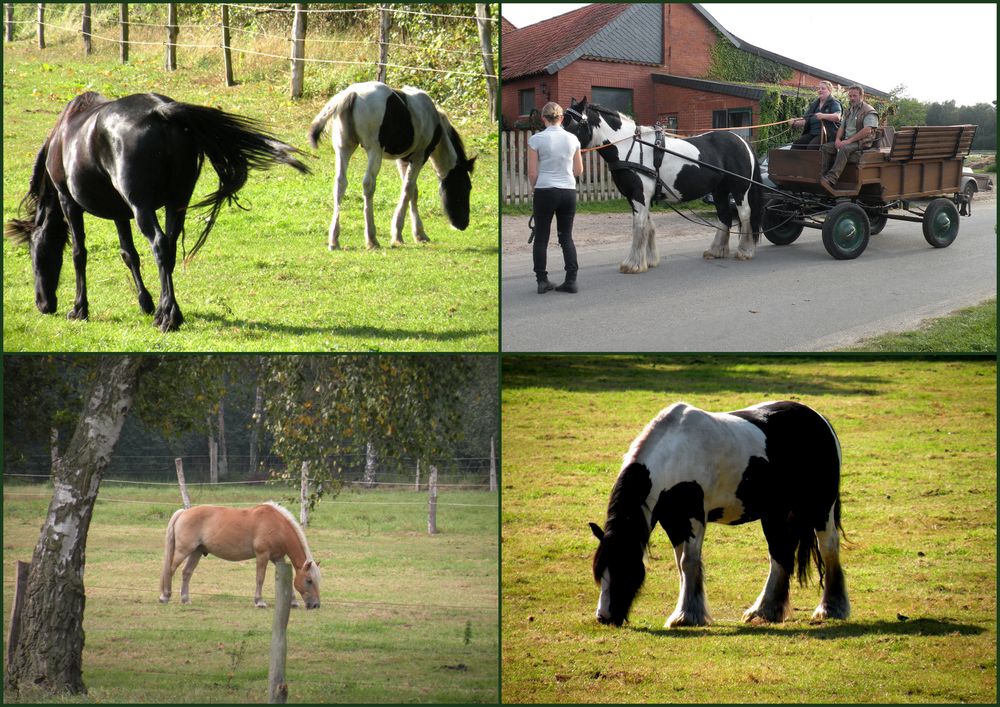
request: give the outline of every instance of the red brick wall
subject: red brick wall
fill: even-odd
[[[654,92],[657,109],[660,115],[674,114],[678,116],[678,124],[677,128],[679,132],[695,132],[712,128],[712,113],[716,110],[739,108],[751,108],[752,124],[758,124],[760,114],[759,103],[751,99],[721,94],[712,94],[692,89],[655,83]]]
[[[708,22],[691,5],[676,3],[664,3],[664,46],[665,50],[664,65],[666,72],[674,75],[697,78],[703,78],[708,74],[711,58],[711,50],[719,37]]]

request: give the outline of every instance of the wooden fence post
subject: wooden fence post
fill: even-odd
[[[175,3],[169,3],[167,7],[168,11],[167,28],[167,41],[165,63],[165,69],[169,71],[176,70],[177,66],[176,61],[176,44],[179,32],[177,24],[177,7]]]
[[[12,42],[14,38],[13,10],[14,11],[13,3],[5,3],[5,42]]]
[[[492,23],[490,22],[489,5],[484,3],[476,3],[476,15],[481,49],[487,84],[489,109],[491,117],[496,122],[499,118],[497,95],[497,81],[492,44]]]
[[[300,525],[304,528],[308,527],[309,514],[308,510],[309,488],[309,477],[308,473],[309,467],[309,463],[303,460],[301,470],[300,493]]]
[[[45,49],[44,28],[45,3],[38,3],[37,8],[37,27],[38,49]]]
[[[497,476],[496,471],[497,471],[495,447],[495,437],[491,435],[490,442],[490,465],[489,488],[491,492],[497,492]]]
[[[28,577],[31,566],[30,562],[16,561],[16,570],[15,589],[7,642],[6,662],[8,670],[17,645],[19,641],[21,616],[27,584]]]
[[[129,47],[129,28],[128,3],[120,3],[120,61],[124,64],[128,63]]]
[[[294,4],[295,11],[293,23],[291,49],[291,83],[290,94],[291,98],[300,98],[303,94],[304,70],[304,44],[307,26],[307,14],[305,10],[305,4]]]
[[[292,568],[288,562],[276,562],[275,567],[275,606],[270,647],[270,655],[268,685],[268,702],[274,704],[286,704],[288,693],[288,686],[285,680],[285,669],[287,653],[287,626],[289,618],[292,595]]]
[[[389,37],[391,17],[388,6],[384,4],[379,4],[380,24],[380,34],[379,38],[380,48],[380,56],[379,60],[377,81],[385,83],[386,79],[389,45]]]
[[[437,481],[438,471],[435,465],[430,465],[429,486],[428,534],[432,535],[438,533],[436,522],[436,512],[438,491],[437,486]]]
[[[89,56],[92,52],[91,25],[91,20],[92,14],[91,3],[83,3],[82,31],[84,50],[85,56]]]
[[[226,85],[231,86],[236,85],[233,76],[230,42],[229,11],[229,4],[222,3],[222,27],[223,55]]]
[[[184,508],[186,509],[191,507],[191,503],[186,486],[183,469],[183,463],[182,458],[175,458],[175,465],[178,482],[180,487]]]

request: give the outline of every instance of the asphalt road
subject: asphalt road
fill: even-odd
[[[620,274],[617,265],[625,257],[631,237],[629,216],[578,216],[577,230],[584,234],[598,224],[603,237],[582,238],[578,248],[580,293],[573,295],[555,292],[537,295],[529,250],[521,244],[526,237],[526,217],[503,217],[502,351],[621,352],[808,352],[841,348],[868,336],[912,328],[927,318],[941,316],[996,295],[996,200],[985,199],[975,202],[973,217],[963,218],[957,239],[949,248],[934,249],[924,241],[920,224],[890,220],[882,233],[872,237],[867,250],[856,260],[838,261],[826,254],[819,231],[807,228],[794,244],[779,247],[762,240],[753,261],[705,260],[701,256],[713,237],[711,230],[691,228],[674,215],[655,214],[661,258],[660,266],[638,275]],[[549,244],[550,280],[561,282],[562,257],[557,245]]]

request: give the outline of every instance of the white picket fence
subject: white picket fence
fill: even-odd
[[[527,140],[533,132],[529,130],[501,131],[501,153],[503,196],[505,204],[529,204],[532,200],[531,191],[527,176]],[[612,181],[611,175],[603,159],[595,152],[583,153],[584,172],[577,184],[578,199],[584,202],[605,201],[622,197]]]

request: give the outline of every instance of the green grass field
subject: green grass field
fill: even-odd
[[[187,268],[178,265],[174,275],[179,304],[186,320],[180,332],[162,335],[138,307],[127,270],[121,262],[113,222],[86,216],[90,322],[68,322],[65,317],[75,295],[72,261],[67,250],[58,294],[59,312],[45,317],[36,310],[29,250],[4,241],[4,351],[496,351],[498,347],[497,134],[484,106],[477,114],[452,116],[470,155],[479,155],[474,172],[470,227],[462,233],[450,227],[442,211],[435,172],[429,164],[419,179],[421,212],[431,243],[413,244],[407,218],[404,247],[389,248],[389,226],[401,183],[394,163],[383,164],[375,196],[376,225],[382,248],[369,253],[364,246],[361,183],[366,159],[360,150],[352,160],[341,226],[342,251],[328,252],[325,241],[332,210],[334,154],[326,137],[315,156],[304,160],[315,173],[306,177],[286,167],[253,173],[239,196],[249,211],[225,207],[205,246]],[[214,106],[262,120],[277,136],[301,148],[308,148],[307,131],[313,117],[332,94],[355,81],[374,79],[374,68],[309,65],[304,99],[288,100],[287,60],[236,57],[238,85],[227,89],[222,80],[220,52],[180,49],[177,72],[162,70],[162,47],[134,46],[129,65],[118,64],[116,46],[96,42],[97,54],[84,60],[77,37],[51,32],[48,48],[40,52],[29,37],[4,46],[3,221],[17,216],[19,202],[27,190],[35,156],[66,102],[89,89],[113,98],[152,90],[182,101]],[[156,302],[160,284],[149,244],[132,224],[145,280]],[[206,164],[195,192],[195,200],[216,189],[216,173]],[[188,216],[189,249],[200,229]],[[427,74],[427,82],[446,81],[438,74]]]
[[[828,360],[718,357],[588,357],[511,356],[503,361],[502,616],[502,699],[506,702],[856,703],[897,702],[996,702],[996,373],[994,360],[833,358]],[[707,597],[715,624],[709,628],[664,630],[663,623],[678,599],[678,577],[669,543],[659,530],[652,535],[650,567],[644,587],[623,629],[601,626],[593,619],[598,593],[589,568],[596,544],[586,522],[603,522],[610,491],[630,441],[663,406],[680,399],[710,410],[733,410],[765,399],[798,399],[827,415],[838,432],[845,456],[842,474],[843,523],[848,540],[842,551],[852,609],[850,621],[813,625],[808,620],[819,599],[818,586],[792,587],[793,620],[777,626],[747,626],[739,618],[760,592],[767,573],[766,545],[759,524],[730,527],[711,524],[704,546]]]
[[[305,535],[322,569],[321,608],[311,611],[293,609],[289,623],[286,675],[290,702],[391,703],[411,702],[496,703],[498,690],[498,578],[496,493],[441,489],[438,504],[438,536],[427,535],[427,494],[408,491],[346,492],[317,506]],[[209,556],[198,565],[191,582],[192,605],[180,605],[180,570],[175,576],[171,603],[158,604],[165,524],[180,505],[178,489],[105,483],[100,492],[87,544],[84,678],[90,694],[71,701],[169,703],[266,702],[269,648],[273,611],[253,608],[255,561],[232,563]],[[12,568],[15,560],[30,560],[51,494],[50,486],[4,485],[3,524],[4,568]],[[286,488],[208,487],[191,488],[193,503],[239,504],[275,499],[297,512]],[[3,612],[6,635],[13,592],[11,574],[5,571]],[[263,599],[274,602],[274,566],[268,566]],[[25,701],[37,701],[39,695],[23,694]]]

